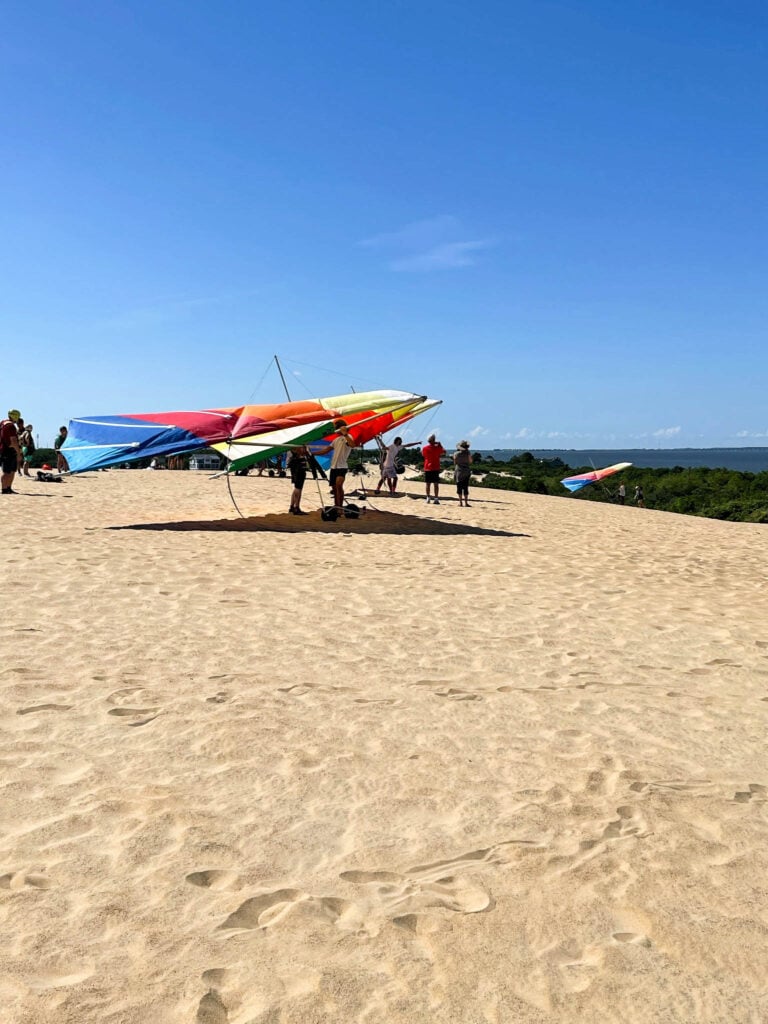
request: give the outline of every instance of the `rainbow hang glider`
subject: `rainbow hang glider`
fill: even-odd
[[[560,481],[570,492],[575,492],[592,483],[600,481],[624,469],[631,467],[633,463],[623,462],[611,466],[566,478]]]
[[[229,459],[228,471],[233,472],[267,459],[290,446],[319,442],[330,443],[337,435],[333,426],[335,420],[342,415],[356,445],[362,446],[377,435],[399,427],[416,416],[436,407],[441,402],[403,392],[369,392],[338,396],[320,400],[333,406],[334,415],[308,427],[306,425],[269,431],[211,446]]]
[[[403,391],[382,390],[270,405],[250,405],[193,411],[113,415],[77,418],[70,421],[67,439],[62,448],[72,474],[156,456],[184,453],[211,446],[231,460],[227,471],[244,468],[288,447],[333,437],[333,421],[344,416],[359,444],[439,404],[422,396]]]

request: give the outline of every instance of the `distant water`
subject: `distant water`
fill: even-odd
[[[570,467],[594,466],[598,468],[620,462],[630,462],[639,467],[649,468],[694,467],[724,468],[747,472],[759,472],[768,470],[768,447],[746,447],[738,448],[629,449],[625,450],[546,450],[519,448],[515,449],[481,450],[483,454],[489,454],[498,460],[505,461],[528,450],[536,459],[549,459],[560,458]]]

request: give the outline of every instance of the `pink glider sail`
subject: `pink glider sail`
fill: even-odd
[[[611,466],[566,478],[560,481],[570,491],[575,492],[592,483],[600,481],[624,469],[631,467],[633,463],[623,462]]]

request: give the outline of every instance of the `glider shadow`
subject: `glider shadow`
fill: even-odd
[[[137,530],[195,532],[275,532],[299,534],[312,533],[336,534],[341,533],[369,535],[485,536],[494,537],[527,537],[531,535],[503,530],[479,527],[468,524],[441,521],[412,515],[383,512],[366,511],[359,519],[344,518],[331,522],[322,521],[320,512],[316,511],[304,517],[296,517],[286,513],[231,519],[172,521],[160,523],[146,523],[107,527],[111,530]]]

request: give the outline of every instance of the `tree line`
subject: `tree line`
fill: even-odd
[[[724,520],[760,523],[768,523],[768,471],[756,473],[719,468],[695,467],[650,468],[630,467],[601,482],[593,483],[571,495],[560,482],[563,478],[594,470],[593,465],[572,467],[559,458],[548,460],[536,459],[529,451],[515,456],[504,462],[476,453],[473,462],[474,486],[541,494],[598,502],[616,502],[619,484],[624,483],[629,505],[636,485],[640,485],[644,493],[646,507],[667,511]]]

